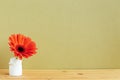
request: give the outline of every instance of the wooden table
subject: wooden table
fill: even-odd
[[[85,70],[23,70],[23,75],[18,77],[15,77],[9,76],[8,71],[8,69],[0,69],[0,80],[120,80],[120,69],[101,69]]]

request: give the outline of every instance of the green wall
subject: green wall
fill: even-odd
[[[120,0],[0,0],[0,68],[8,68],[8,64],[10,57],[13,57],[13,53],[9,51],[8,40],[8,38],[11,34],[16,33],[21,33],[32,38],[37,44],[38,49],[37,54],[32,57],[23,60],[23,68],[26,69],[67,69],[100,68],[120,68]]]

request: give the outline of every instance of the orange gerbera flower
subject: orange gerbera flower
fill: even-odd
[[[10,49],[13,53],[14,51],[14,56],[19,58],[20,59],[24,58],[22,57],[27,58],[33,55],[34,54],[36,54],[36,50],[37,50],[35,42],[33,42],[30,38],[25,36],[21,34],[12,34],[9,38],[9,43]]]

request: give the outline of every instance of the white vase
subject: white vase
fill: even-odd
[[[22,74],[22,60],[16,59],[18,58],[12,57],[14,58],[10,58],[9,67],[9,75],[12,76],[21,76]]]

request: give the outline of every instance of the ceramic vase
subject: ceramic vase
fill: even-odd
[[[17,58],[13,57],[14,58],[10,58],[9,67],[9,75],[12,76],[21,76],[22,74],[22,60],[21,60]]]

